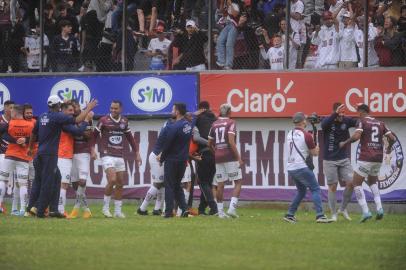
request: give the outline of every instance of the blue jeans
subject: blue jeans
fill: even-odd
[[[119,16],[122,15],[123,9],[123,4],[121,1],[117,6],[115,10],[112,12],[111,16],[112,26],[111,26],[113,31],[116,32],[120,30]],[[136,3],[132,3],[127,6],[128,15],[131,16],[136,10]]]
[[[317,216],[324,215],[320,193],[320,187],[313,172],[309,168],[305,168],[288,171],[288,174],[294,181],[298,191],[290,206],[289,205],[288,214],[290,215],[294,215],[298,207],[305,196],[308,187],[310,189]]]
[[[217,61],[221,66],[224,66],[232,68],[233,64],[234,52],[234,47],[238,33],[238,31],[234,24],[228,21],[226,25],[220,33],[220,34],[218,38],[216,47]]]

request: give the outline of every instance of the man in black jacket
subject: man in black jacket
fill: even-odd
[[[198,116],[196,122],[196,127],[199,132],[194,132],[194,141],[198,142],[199,148],[199,153],[201,154],[202,160],[197,163],[197,173],[199,180],[199,184],[201,192],[200,198],[200,202],[198,210],[200,215],[206,215],[205,210],[208,205],[210,209],[209,215],[213,215],[217,213],[217,206],[213,196],[212,189],[212,182],[216,171],[214,154],[210,150],[208,146],[208,137],[212,124],[216,119],[216,117],[210,109],[209,103],[207,101],[203,101],[199,103],[199,110],[206,110]]]

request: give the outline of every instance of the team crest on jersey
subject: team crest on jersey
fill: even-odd
[[[344,123],[342,123],[340,127],[342,131],[343,130],[346,130],[347,129],[347,125]]]
[[[125,123],[120,123],[120,129],[125,129]]]
[[[282,51],[279,51],[278,54],[278,56],[282,56],[283,52],[282,54]]]
[[[401,173],[403,165],[404,156],[401,144],[397,136],[394,134],[396,140],[392,147],[392,151],[389,155],[385,153],[388,145],[388,142],[386,138],[384,138],[384,156],[382,164],[378,176],[378,183],[379,189],[383,190],[388,188],[394,184],[398,179]],[[356,159],[357,161],[359,156],[360,150],[360,145],[358,145],[356,155]]]

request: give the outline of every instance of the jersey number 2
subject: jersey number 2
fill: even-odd
[[[378,126],[372,126],[371,141],[374,142],[379,142],[379,136],[378,138],[379,131]]]

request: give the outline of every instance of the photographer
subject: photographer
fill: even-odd
[[[323,166],[328,186],[328,201],[332,216],[332,221],[337,221],[336,202],[337,204],[336,194],[338,181],[345,182],[345,189],[343,195],[342,203],[339,211],[347,220],[351,220],[346,209],[347,206],[351,199],[353,190],[352,179],[353,172],[350,159],[350,148],[339,148],[339,143],[346,140],[350,137],[349,128],[355,127],[356,123],[355,119],[345,116],[345,105],[338,102],[333,104],[333,112],[330,116],[323,119],[321,125],[324,135]]]
[[[317,181],[314,173],[306,160],[310,156],[318,156],[319,152],[319,147],[315,145],[312,135],[308,132],[304,130],[307,125],[307,121],[305,115],[301,112],[294,113],[293,120],[295,127],[293,130],[288,133],[287,138],[288,151],[287,168],[288,174],[294,182],[297,188],[297,194],[290,205],[287,213],[284,218],[285,221],[291,223],[297,223],[295,216],[294,216],[301,202],[305,196],[308,188],[310,189],[316,212],[316,223],[327,223],[331,222],[324,214],[320,193],[320,187]]]

